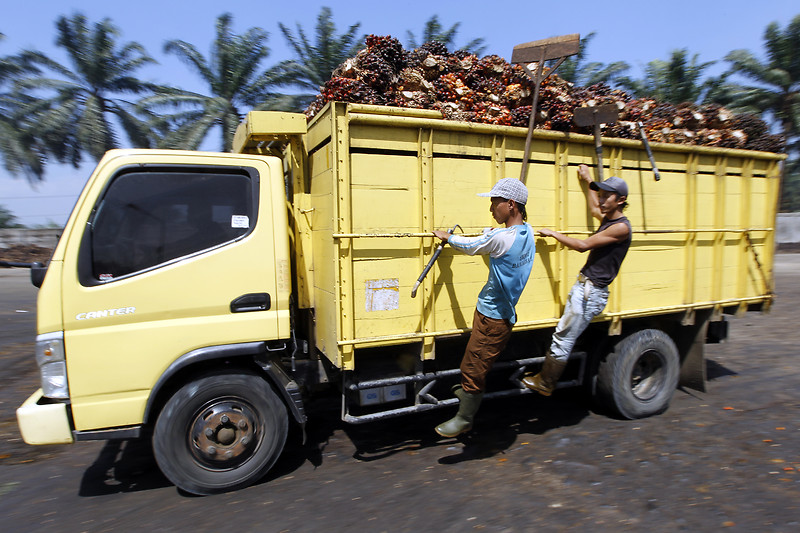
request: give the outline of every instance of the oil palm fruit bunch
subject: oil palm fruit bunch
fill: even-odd
[[[488,55],[482,58],[463,50],[452,52],[441,42],[428,42],[413,50],[405,50],[398,40],[390,36],[367,35],[363,49],[337,67],[305,112],[310,121],[329,101],[336,101],[438,110],[445,120],[474,122],[527,128],[532,110],[534,84],[521,65],[512,65],[498,55]],[[642,122],[650,141],[782,152],[786,141],[782,136],[770,134],[766,123],[755,115],[735,115],[719,104],[698,105],[690,103],[676,105],[651,98],[635,98],[626,92],[601,83],[583,87],[573,85],[545,67],[543,72],[550,75],[541,83],[535,127],[573,133],[592,134],[591,128],[578,128],[573,121],[574,108],[615,104],[619,109],[618,121],[600,127],[603,136],[640,139],[638,123]]]

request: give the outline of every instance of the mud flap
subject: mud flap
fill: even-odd
[[[706,364],[704,356],[704,348],[710,313],[698,311],[693,318],[693,324],[681,328],[681,333],[675,340],[682,357],[678,385],[684,387],[696,390],[700,392],[706,392]]]

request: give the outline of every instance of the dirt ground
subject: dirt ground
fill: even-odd
[[[529,396],[485,402],[477,416],[475,430],[460,439],[437,438],[432,427],[454,414],[452,409],[355,426],[340,422],[338,403],[321,398],[310,404],[306,443],[295,436],[277,464],[262,482],[240,491],[200,499],[180,492],[160,474],[147,441],[82,442],[69,446],[27,446],[20,439],[13,411],[39,384],[31,343],[35,332],[35,291],[22,271],[15,274],[0,268],[0,457],[0,513],[11,531],[207,531],[212,530],[314,532],[364,531],[460,533],[466,531],[524,532],[535,531],[649,532],[712,531],[789,533],[800,530],[800,339],[796,310],[800,305],[800,254],[777,254],[775,265],[777,301],[769,314],[751,313],[732,319],[728,341],[706,346],[708,379],[706,392],[679,389],[665,414],[641,420],[619,420],[594,410],[577,391],[563,390],[548,398]]]
[[[19,262],[23,263],[38,262],[46,263],[50,259],[53,249],[32,245],[25,245],[19,244],[3,248],[0,248],[0,262]]]

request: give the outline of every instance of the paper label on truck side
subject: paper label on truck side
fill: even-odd
[[[386,311],[399,309],[399,278],[391,278],[389,279],[366,280],[365,308],[367,312],[378,311]]]

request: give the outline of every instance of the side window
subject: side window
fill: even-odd
[[[82,261],[83,265],[91,264],[91,275],[83,271],[81,278],[105,281],[146,269],[232,241],[248,233],[253,223],[255,210],[253,178],[244,172],[164,171],[137,171],[124,172],[114,179],[97,205],[84,242],[91,254],[91,261]]]

